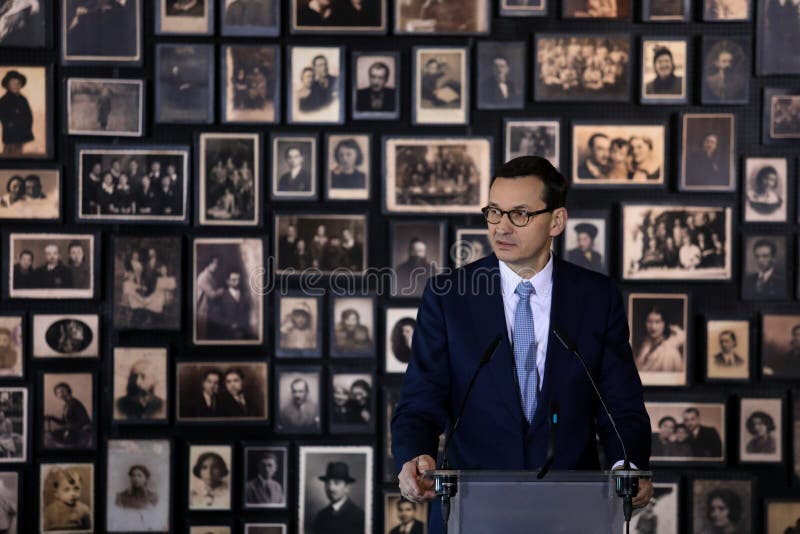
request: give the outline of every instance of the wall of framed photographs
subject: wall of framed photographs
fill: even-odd
[[[533,152],[549,158],[572,181],[569,228],[555,248],[568,259],[618,278],[626,300],[636,361],[645,385],[653,429],[656,500],[633,520],[643,530],[655,520],[669,532],[700,531],[714,523],[721,507],[741,531],[782,531],[800,517],[800,395],[792,389],[800,375],[800,329],[797,232],[800,125],[800,9],[794,0],[419,1],[115,0],[0,0],[0,214],[2,273],[0,308],[0,454],[0,515],[17,515],[16,531],[308,532],[330,524],[326,480],[349,480],[354,531],[391,533],[400,523],[425,522],[425,509],[398,502],[387,426],[406,364],[421,285],[411,271],[458,267],[491,251],[478,211],[486,202],[491,169],[498,162]],[[308,289],[296,273],[308,267],[322,274]],[[397,273],[389,282],[371,270],[388,267]]]

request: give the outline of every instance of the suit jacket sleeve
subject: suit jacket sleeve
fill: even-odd
[[[412,353],[403,383],[400,400],[395,410],[391,425],[393,454],[398,473],[404,463],[422,454],[427,454],[436,459],[439,436],[447,426],[449,419],[449,394],[450,390],[449,357],[445,321],[440,296],[433,290],[434,286],[430,280],[422,296],[412,342]]]

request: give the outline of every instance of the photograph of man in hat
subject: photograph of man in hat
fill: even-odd
[[[605,272],[602,255],[595,250],[595,240],[598,234],[598,228],[593,224],[586,222],[575,224],[574,229],[576,235],[577,247],[567,250],[566,259],[570,262],[593,271],[603,273]]]
[[[34,139],[33,130],[33,114],[27,98],[20,92],[27,82],[26,76],[16,70],[8,70],[2,80],[1,85],[6,92],[0,99],[0,125],[2,125],[2,156],[11,157],[18,157],[22,155],[24,145]]]
[[[350,476],[348,464],[344,462],[328,462],[325,475],[317,477],[324,483],[324,490],[330,504],[317,513],[314,519],[312,531],[316,534],[362,534],[365,529],[365,520],[364,511],[349,498],[350,487],[356,480]]]

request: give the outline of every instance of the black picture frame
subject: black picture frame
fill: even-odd
[[[255,441],[246,441],[241,444],[241,460],[242,477],[240,506],[242,510],[288,510],[291,493],[289,471],[290,473],[291,456],[290,443],[285,441],[271,441],[267,442]],[[277,466],[281,473],[282,491],[282,502],[274,503],[248,503],[249,493],[248,487],[250,479],[249,472],[257,473],[256,468],[251,469],[249,452],[278,453],[280,465],[282,456],[282,465]]]
[[[710,314],[704,317],[704,331],[706,341],[704,345],[705,353],[703,383],[750,383],[756,375],[755,372],[757,359],[756,344],[752,321],[749,316],[734,316]],[[719,324],[719,331],[717,335],[719,339],[727,329],[735,333],[735,341],[734,354],[741,355],[742,351],[747,351],[747,360],[738,365],[743,365],[746,375],[742,377],[732,376],[711,376],[710,360],[723,353],[711,354],[716,351],[711,349],[709,344],[711,340],[712,330],[708,324],[713,322]],[[737,326],[741,328],[746,327],[747,336],[746,343],[742,341],[741,333],[734,330]]]
[[[274,323],[275,356],[282,358],[321,358],[323,353],[323,327],[324,319],[323,300],[321,295],[306,294],[300,291],[291,291],[276,295],[275,300]],[[294,316],[296,312],[305,311],[308,318],[306,323],[310,323],[309,333],[313,332],[315,340],[315,346],[310,348],[292,348],[283,346],[284,324],[290,317],[285,318],[281,308],[284,302],[289,302],[289,299],[300,300],[299,304],[307,304],[306,300],[316,302],[316,317],[311,317],[313,310],[309,308],[305,310],[294,308],[288,314]]]
[[[401,81],[402,63],[401,53],[397,51],[385,50],[353,50],[351,54],[351,115],[354,120],[399,120],[401,113],[401,96],[404,92]],[[369,89],[369,85],[359,88],[359,60],[370,57],[381,59],[392,59],[391,65],[384,61],[390,70],[384,85],[393,87],[385,87],[393,91],[393,99],[391,93],[387,93],[392,102],[392,110],[366,111],[360,108],[359,102],[367,99],[358,95],[361,91]],[[366,70],[368,77],[370,67]],[[361,93],[368,97],[368,93]]]
[[[361,293],[357,294],[337,293],[331,292],[328,296],[328,330],[329,347],[328,352],[331,358],[376,358],[378,328],[377,295],[373,293],[365,294]],[[355,331],[362,341],[363,337],[358,334],[358,325],[367,330],[359,330],[371,335],[371,340],[358,345],[352,350],[343,349],[337,342],[337,332],[342,314],[351,310],[356,311],[358,322]],[[351,308],[346,308],[337,315],[337,302],[361,301],[361,309]],[[365,308],[372,317],[368,319],[361,316]]]
[[[407,342],[403,344],[404,337],[403,326],[412,326],[412,331],[416,327],[417,307],[410,305],[403,306],[395,305],[384,306],[383,313],[384,318],[383,327],[383,339],[384,355],[382,365],[384,376],[393,375],[403,375],[406,370],[408,363],[411,357],[411,345]],[[400,356],[396,355],[400,351]]]
[[[282,103],[281,52],[279,45],[261,45],[228,44],[220,46],[219,61],[220,113],[221,122],[227,124],[251,124],[255,125],[269,123],[276,124],[280,123]],[[251,116],[250,110],[237,112],[235,103],[236,99],[236,84],[234,80],[236,75],[228,64],[234,62],[233,54],[233,50],[271,51],[272,56],[271,83],[266,84],[264,99],[268,103],[271,95],[272,109],[272,118],[269,118],[269,112],[260,111],[267,116]],[[267,68],[262,64],[261,68],[255,67],[250,70],[257,69],[263,76],[263,70]],[[246,77],[241,83],[258,84],[257,80],[248,82]],[[242,118],[236,118],[235,114],[241,114]],[[229,100],[234,103],[229,109]],[[271,81],[267,77],[267,82]]]
[[[773,119],[777,112],[779,103],[786,103],[790,106],[800,105],[800,87],[786,88],[766,87],[763,91],[762,143],[766,145],[777,145],[785,147],[794,146],[800,141],[800,121],[795,117],[788,117],[789,131],[783,131],[775,125]]]
[[[743,157],[741,197],[742,207],[742,222],[779,223],[785,223],[789,221],[789,201],[793,196],[794,181],[791,176],[789,158],[781,157]]]
[[[155,47],[154,96],[154,122],[172,124],[212,124],[215,119],[215,79],[216,73],[214,45],[193,43],[187,44],[157,43]],[[164,65],[167,59],[163,57],[167,50],[176,50],[175,54],[188,54],[192,50],[191,54],[205,62],[205,66],[187,64],[187,70],[193,78],[176,78],[183,71],[176,65],[168,69]],[[169,114],[164,102],[170,97],[174,102],[193,103],[188,94],[182,94],[182,87],[187,85],[200,91],[199,97],[195,98],[200,105],[191,110],[188,106],[185,110],[174,110]],[[172,90],[168,91],[167,81],[173,84]],[[194,83],[204,80],[205,87]],[[205,103],[200,102],[205,95]],[[203,74],[201,70],[208,71]]]
[[[107,54],[91,54],[88,50],[83,53],[69,53],[69,30],[77,28],[81,21],[81,17],[96,17],[101,10],[101,6],[95,6],[95,13],[90,10],[83,14],[79,14],[72,9],[69,1],[63,3],[60,12],[60,33],[61,37],[59,50],[62,65],[82,65],[127,66],[140,66],[143,61],[143,2],[139,0],[130,0],[132,7],[127,8],[134,12],[135,18],[134,28],[127,28],[128,32],[121,32],[117,24],[120,13],[113,9],[99,15],[104,18],[91,21],[98,27],[103,28],[102,32],[93,32],[83,28],[81,35],[94,34],[100,42],[106,44],[115,40],[124,38],[134,41],[128,43],[131,50],[120,50],[119,55]]]
[[[38,445],[40,451],[85,452],[95,451],[99,449],[98,439],[99,413],[98,396],[97,392],[98,388],[97,369],[76,369],[72,372],[58,371],[38,371],[38,388],[40,392],[38,399],[39,409],[34,420],[38,423]],[[90,420],[91,429],[82,431],[85,437],[84,444],[66,447],[57,447],[48,445],[45,415],[45,395],[54,395],[54,389],[44,387],[47,375],[61,376],[68,375],[89,375],[91,379],[91,391],[86,396],[90,397],[92,406]],[[62,381],[55,381],[52,388],[54,388]],[[73,385],[68,385],[71,389],[75,392]]]

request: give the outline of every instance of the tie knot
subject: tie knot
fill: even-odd
[[[534,287],[532,285],[529,281],[523,281],[518,284],[515,291],[517,295],[521,298],[526,298],[535,293]]]

